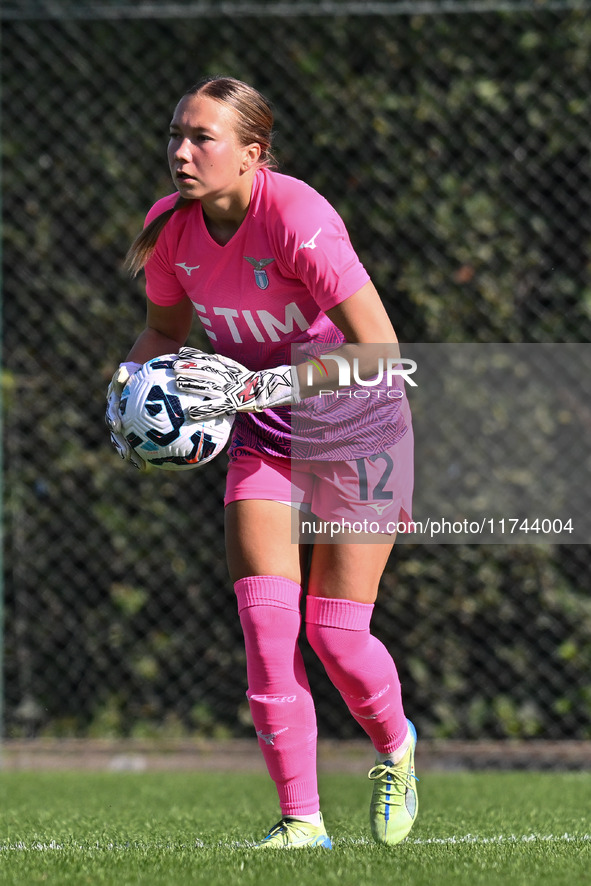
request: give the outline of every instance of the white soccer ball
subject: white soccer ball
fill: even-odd
[[[145,363],[129,380],[121,395],[120,407],[123,434],[132,448],[148,463],[164,470],[188,470],[207,463],[221,453],[229,439],[234,419],[232,414],[199,422],[189,418],[188,405],[194,405],[198,394],[179,391],[175,383],[175,375],[172,366],[177,354],[170,354],[155,358]]]

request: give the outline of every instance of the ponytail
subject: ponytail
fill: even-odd
[[[135,277],[145,265],[154,251],[159,235],[175,211],[186,208],[193,202],[179,195],[173,207],[165,211],[152,220],[140,233],[132,243],[125,258],[124,267]]]

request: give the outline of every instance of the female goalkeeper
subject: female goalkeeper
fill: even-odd
[[[371,831],[379,843],[396,844],[406,837],[416,817],[415,729],[405,716],[396,666],[384,645],[370,633],[370,622],[381,576],[390,553],[397,525],[410,519],[412,484],[412,429],[404,392],[379,385],[356,391],[346,385],[343,362],[376,372],[375,342],[389,354],[396,352],[396,334],[373,284],[354,251],[341,218],[318,193],[299,180],[274,172],[271,150],[272,112],[266,100],[254,88],[232,78],[220,77],[200,81],[181,98],[171,120],[168,160],[176,192],[156,202],[128,256],[131,271],[146,270],[147,324],[113,378],[108,395],[107,422],[120,455],[142,466],[122,435],[117,404],[126,379],[146,361],[163,353],[178,353],[177,385],[213,397],[204,407],[196,396],[195,417],[230,411],[237,414],[229,454],[225,507],[226,550],[245,641],[249,703],[259,744],[279,796],[281,819],[256,847],[332,847],[320,811],[316,766],[317,729],[314,705],[297,640],[304,608],[307,639],[354,717],[368,735],[376,752],[370,810]],[[292,509],[314,518],[315,541],[312,550],[292,538]],[[214,355],[183,347],[196,312],[209,338]],[[300,400],[304,408],[299,432],[295,431]],[[339,526],[338,544],[328,535]]]

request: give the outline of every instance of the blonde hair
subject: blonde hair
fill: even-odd
[[[230,106],[237,112],[235,132],[241,146],[257,142],[261,148],[261,152],[257,167],[270,167],[276,165],[271,149],[272,142],[273,112],[267,100],[255,89],[242,81],[229,77],[216,76],[202,79],[187,91],[183,96],[203,95]],[[143,229],[130,246],[125,261],[126,267],[134,277],[145,265],[154,251],[159,235],[173,214],[190,206],[194,202],[179,195],[173,207],[157,216]]]

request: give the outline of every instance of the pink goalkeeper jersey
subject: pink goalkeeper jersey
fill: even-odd
[[[214,241],[207,230],[199,200],[174,213],[161,233],[155,250],[145,267],[147,296],[158,305],[173,305],[188,295],[214,350],[238,361],[250,369],[264,369],[292,362],[292,345],[305,352],[307,343],[337,345],[345,338],[324,312],[358,291],[370,278],[356,254],[340,216],[322,196],[300,180],[261,168],[255,176],[249,209],[243,223],[228,243],[223,246]],[[237,416],[232,447],[247,446],[274,455],[290,456],[290,407],[282,407],[262,413]],[[158,201],[148,213],[146,223],[173,206],[178,196],[176,192]]]

